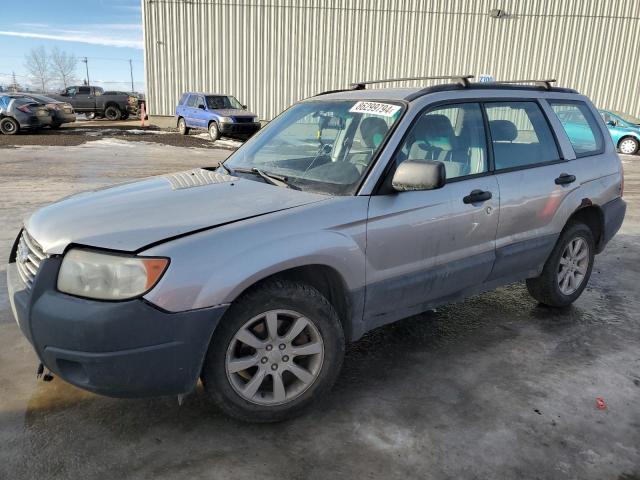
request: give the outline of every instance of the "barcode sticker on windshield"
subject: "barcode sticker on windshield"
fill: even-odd
[[[401,107],[397,105],[382,103],[367,101],[359,101],[348,111],[355,113],[366,113],[375,115],[379,115],[387,117],[391,117],[401,109]]]

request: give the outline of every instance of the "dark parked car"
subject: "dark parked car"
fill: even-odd
[[[50,125],[51,129],[56,129],[65,123],[72,123],[76,121],[76,116],[73,107],[70,103],[57,100],[43,95],[28,93],[24,93],[24,98],[31,98],[37,102],[42,103],[48,108],[52,115],[52,121]]]
[[[28,97],[15,93],[5,93],[0,95],[0,131],[2,134],[9,135],[15,134],[22,129],[38,129],[52,124],[52,114],[45,104]]]
[[[212,94],[192,92],[188,92],[183,94],[176,110],[177,126],[181,134],[186,135],[193,128],[208,130],[211,139],[215,141],[222,135],[252,135],[260,129],[260,123],[256,115],[248,111],[246,105],[242,105],[234,96],[223,94]]]
[[[100,87],[86,86],[72,86],[67,88],[58,94],[50,94],[49,96],[57,100],[70,103],[78,113],[85,113],[89,118],[96,117],[103,117],[109,120],[116,120],[125,119],[132,115],[137,115],[138,109],[138,101],[137,97],[128,94],[118,95],[104,95],[104,90]]]

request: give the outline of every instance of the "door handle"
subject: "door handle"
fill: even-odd
[[[565,174],[567,173],[562,173],[560,176],[555,179],[555,184],[557,185],[561,185],[573,183],[576,179],[575,175]]]
[[[488,191],[484,191],[477,189],[474,190],[468,195],[463,198],[463,202],[466,204],[470,204],[483,202],[492,198],[492,193]]]

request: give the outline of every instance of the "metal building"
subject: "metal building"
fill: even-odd
[[[559,86],[573,87],[586,94],[600,107],[640,114],[640,0],[142,0],[145,47],[145,78],[149,112],[153,115],[173,115],[176,103],[184,90],[232,93],[263,119],[270,119],[295,101],[325,90],[345,87],[358,80],[407,76],[459,74],[489,74],[498,79],[521,78],[557,78]]]

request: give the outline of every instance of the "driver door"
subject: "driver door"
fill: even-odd
[[[442,188],[433,190],[398,192],[372,196],[369,205],[367,228],[367,251],[365,321],[369,329],[424,311],[447,297],[454,296],[482,283],[489,276],[495,260],[495,242],[499,209],[499,190],[495,177],[487,174],[489,167],[485,129],[480,105],[474,103],[463,103],[437,107],[418,115],[395,159],[396,166],[405,160],[434,160],[444,162],[448,180]],[[485,192],[488,199],[474,201],[473,191]]]

